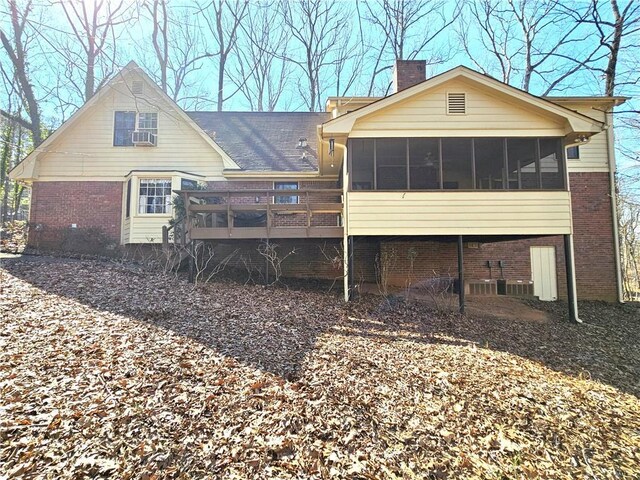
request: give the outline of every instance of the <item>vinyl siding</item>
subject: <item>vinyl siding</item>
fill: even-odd
[[[536,113],[533,107],[526,108],[513,100],[509,101],[496,94],[491,94],[460,80],[454,80],[373,114],[356,120],[349,137],[393,137],[422,136],[565,136],[565,120],[550,118],[549,114],[544,115]],[[450,115],[446,113],[446,96],[448,92],[466,92],[466,115]]]
[[[157,244],[162,242],[162,227],[166,225],[168,226],[173,214],[138,214],[139,194],[140,178],[151,178],[148,174],[143,176],[132,176],[131,203],[131,212],[130,217],[123,222],[123,244],[150,243],[155,243]],[[169,177],[165,175],[157,175],[152,178],[172,178],[172,190],[176,190],[180,189],[181,177],[177,176]],[[126,206],[126,197],[123,202]]]
[[[103,177],[110,179],[122,178],[132,170],[166,169],[183,171],[208,177],[212,179],[222,178],[223,161],[221,157],[178,113],[172,106],[146,84],[143,98],[133,98],[124,81],[115,85],[94,105],[83,113],[56,142],[48,147],[48,152],[39,156],[37,170],[38,180],[74,178],[80,180],[89,177],[96,179]],[[158,112],[158,141],[156,147],[113,147],[114,111]],[[126,82],[131,83],[131,76]]]
[[[564,191],[554,192],[504,192],[347,192],[348,235],[529,235],[540,234],[550,235],[571,233],[571,217],[570,194]]]
[[[567,164],[569,172],[609,172],[608,158],[607,137],[606,131],[593,136],[589,143],[579,146],[580,155],[580,159],[572,160],[568,160]],[[563,102],[561,105],[602,122],[606,122],[605,113],[596,107],[585,106],[584,104],[572,104]]]

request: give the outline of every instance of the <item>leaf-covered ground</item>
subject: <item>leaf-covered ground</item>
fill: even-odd
[[[640,478],[640,320],[638,307],[584,303],[582,315],[588,323],[577,327],[557,320],[537,321],[478,316],[440,318],[420,305],[391,307],[372,296],[347,307],[333,294],[221,283],[194,290],[190,284],[130,266],[57,259],[25,261],[20,258],[2,262],[0,312],[0,478],[113,478],[124,479],[203,478],[377,478]]]

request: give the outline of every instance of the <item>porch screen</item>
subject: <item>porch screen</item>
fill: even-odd
[[[565,166],[561,139],[557,137],[543,138],[528,137],[426,138],[373,138],[349,140],[351,190],[358,190],[493,190],[561,190],[565,188]]]

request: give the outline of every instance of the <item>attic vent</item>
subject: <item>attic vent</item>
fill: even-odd
[[[133,80],[131,89],[133,94],[142,94],[143,92],[143,85],[142,81],[134,81]]]
[[[457,114],[462,115],[466,114],[466,93],[447,93],[447,114]]]

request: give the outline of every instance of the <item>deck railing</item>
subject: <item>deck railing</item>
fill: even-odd
[[[299,189],[293,190],[257,189],[245,190],[186,190],[176,191],[184,200],[189,237],[194,240],[234,238],[242,239],[259,238],[339,238],[343,236],[342,218],[343,206],[341,189]]]

